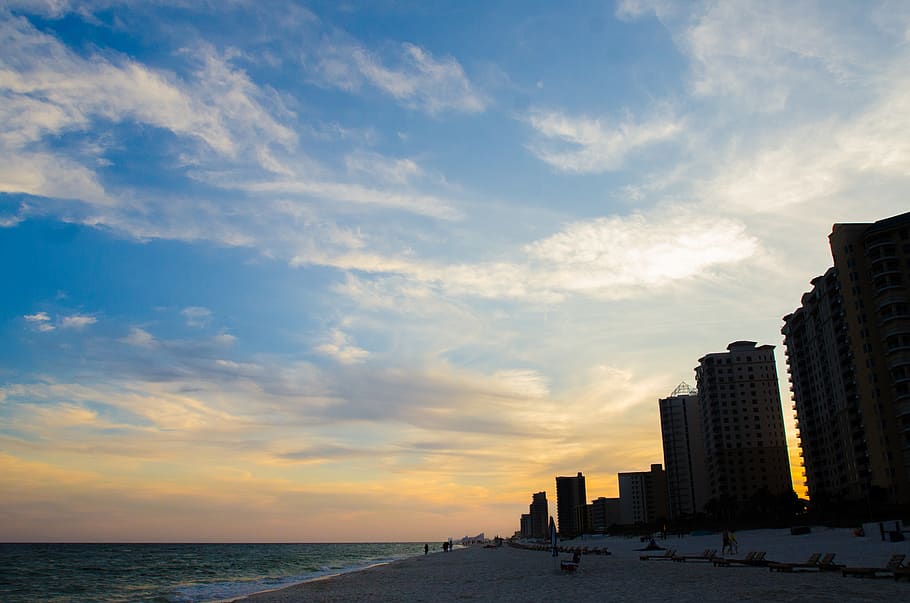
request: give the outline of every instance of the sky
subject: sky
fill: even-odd
[[[780,328],[814,278],[832,264],[827,239],[834,222],[869,222],[907,211],[910,179],[910,6],[905,2],[437,1],[4,0],[0,13],[0,541],[425,541],[478,533],[512,535],[536,491],[545,491],[555,512],[555,476],[585,472],[589,498],[617,495],[616,473],[662,463],[658,403],[682,381],[692,384],[698,359],[740,339],[775,345],[796,490],[803,491]]]

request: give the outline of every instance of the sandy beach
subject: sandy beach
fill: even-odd
[[[889,601],[910,600],[910,581],[896,582],[891,578],[867,579],[843,577],[840,572],[809,572],[781,573],[755,567],[716,567],[707,562],[640,561],[642,544],[638,538],[593,537],[564,543],[569,546],[607,547],[613,555],[584,555],[577,575],[558,572],[550,553],[506,547],[498,548],[469,547],[446,553],[440,552],[240,599],[245,603],[281,603],[347,601],[446,601],[456,599],[510,601],[673,601],[677,603],[716,601]],[[813,528],[809,535],[792,536],[787,529],[738,532],[739,557],[752,550],[766,550],[768,559],[785,562],[803,562],[813,553],[836,553],[835,561],[852,566],[883,566],[894,553],[910,556],[910,542],[883,542],[878,534],[859,538],[846,529]],[[720,548],[720,534],[699,536],[671,537],[657,543],[683,554],[698,553],[707,548]]]

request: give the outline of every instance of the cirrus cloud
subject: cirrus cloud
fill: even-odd
[[[369,51],[355,41],[346,40],[337,42],[326,42],[318,50],[316,59],[310,70],[315,82],[353,92],[360,90],[365,85],[369,85],[394,98],[405,106],[434,114],[449,111],[472,113],[482,112],[487,104],[467,78],[461,65],[452,57],[435,58],[432,54],[417,45],[406,43],[397,46],[387,59]],[[387,61],[394,66],[387,66]]]
[[[583,116],[570,116],[560,111],[548,111],[538,110],[530,113],[527,118],[528,123],[542,137],[541,141],[531,144],[529,148],[535,156],[560,171],[578,173],[598,173],[619,169],[630,154],[648,145],[673,139],[683,131],[683,125],[681,121],[672,117],[659,116],[643,122],[637,122],[630,116],[612,125],[603,119]]]

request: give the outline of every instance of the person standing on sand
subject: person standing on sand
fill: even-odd
[[[735,537],[734,532],[731,530],[728,535],[730,552],[735,554],[738,553],[738,544]]]
[[[730,548],[732,553],[732,548],[730,542],[730,535],[729,531],[725,528],[722,532],[722,555],[726,554],[727,549]]]
[[[425,555],[428,554],[429,547],[427,543],[426,545],[425,543],[424,548]]]

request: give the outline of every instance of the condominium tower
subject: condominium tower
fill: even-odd
[[[829,239],[834,266],[812,282],[813,289],[802,297],[800,308],[785,317],[783,331],[809,495],[816,505],[851,503],[904,505],[910,503],[910,212],[876,222],[835,224]]]
[[[702,510],[705,502],[706,484],[704,445],[697,391],[683,381],[668,397],[659,400],[661,430],[668,489],[668,511],[670,519],[694,515]]]
[[[529,507],[529,513],[521,515],[521,537],[541,539],[546,538],[548,534],[548,517],[549,515],[548,504],[545,491],[541,491],[533,494],[531,503]]]
[[[667,508],[667,475],[660,464],[652,464],[649,472],[627,472],[619,473],[618,477],[621,523],[627,524],[652,523],[666,521],[668,513]]]
[[[557,519],[560,538],[569,539],[589,531],[588,513],[585,478],[582,473],[578,471],[577,476],[567,477],[556,477],[557,507]]]
[[[700,359],[695,371],[704,441],[708,500],[735,502],[741,507],[757,494],[782,495],[793,491],[773,347],[769,345],[758,346],[753,341],[738,341],[730,344],[725,352],[708,354]]]

